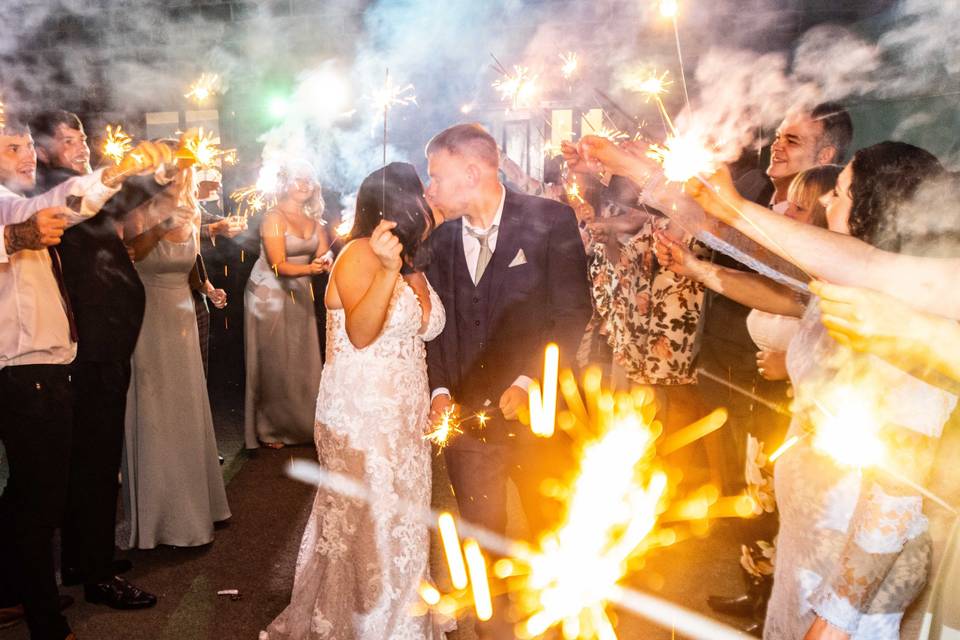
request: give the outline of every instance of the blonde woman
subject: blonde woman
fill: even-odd
[[[324,293],[312,290],[311,277],[329,270],[332,263],[328,237],[321,219],[324,209],[321,187],[311,166],[304,162],[293,162],[282,169],[279,201],[276,206],[265,214],[260,228],[261,252],[248,281],[245,294],[245,345],[246,365],[245,438],[247,449],[262,445],[273,448],[313,442],[316,391],[319,386],[322,362],[315,316],[314,298]]]

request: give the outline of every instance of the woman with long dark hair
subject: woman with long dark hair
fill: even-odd
[[[298,559],[291,603],[260,637],[268,640],[430,638],[437,637],[429,616],[411,613],[421,581],[427,577],[429,549],[428,530],[401,503],[429,508],[431,496],[430,444],[423,437],[429,425],[429,395],[424,344],[441,332],[446,318],[440,300],[420,271],[422,244],[436,223],[423,194],[423,187],[412,164],[393,163],[367,177],[360,187],[351,237],[335,262],[326,294],[328,358],[324,366],[317,401],[315,439],[321,466],[351,476],[371,489],[368,505],[322,489],[317,493]]]
[[[808,640],[836,638],[900,639],[903,614],[925,585],[930,561],[931,543],[920,493],[876,470],[872,461],[844,460],[849,455],[863,452],[874,437],[888,445],[879,465],[915,473],[932,454],[957,397],[905,373],[876,356],[857,354],[837,345],[820,322],[819,302],[813,299],[788,350],[787,368],[796,393],[794,416],[788,436],[801,439],[778,460],[775,469],[776,496],[781,521],[773,589],[766,620],[765,637]],[[875,247],[895,251],[906,241],[904,213],[920,186],[942,176],[945,170],[930,153],[906,143],[884,142],[859,151],[841,173],[825,205],[828,230],[857,238]],[[712,215],[759,219],[765,216],[731,195],[727,174],[713,177],[713,189],[693,189],[694,196]],[[824,433],[849,439],[848,445],[825,446]],[[773,251],[778,237],[755,238]],[[850,437],[865,425],[869,430]]]

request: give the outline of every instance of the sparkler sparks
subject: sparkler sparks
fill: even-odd
[[[826,418],[815,422],[814,447],[831,456],[834,460],[842,465],[860,468],[878,464],[885,458],[885,447],[879,436],[880,424],[873,403],[863,395],[848,389],[839,389],[836,396],[842,399],[834,411],[828,410],[821,401],[816,400],[815,405]]]
[[[353,220],[348,219],[344,219],[336,226],[334,230],[336,235],[341,238],[346,238],[350,233],[352,229],[353,225]]]
[[[188,136],[176,153],[176,159],[183,160],[189,165],[196,165],[202,168],[210,168],[219,159],[223,152],[219,148],[218,144],[213,141],[213,135],[210,131],[205,133],[201,126],[195,135]]]
[[[710,149],[707,144],[693,134],[669,136],[663,146],[657,145],[651,145],[647,155],[658,162],[663,166],[665,177],[670,181],[683,183],[694,177],[712,175],[716,170],[719,164],[718,158]]]
[[[231,193],[230,197],[237,205],[237,215],[245,218],[263,211],[275,200],[275,196],[267,193],[253,185],[236,190]]]
[[[198,105],[202,105],[220,90],[221,86],[221,81],[219,75],[208,73],[203,73],[194,83],[190,85],[189,90],[183,97],[192,100]]]
[[[559,54],[562,62],[561,69],[561,73],[564,78],[568,80],[572,79],[579,69],[579,59],[577,53],[572,51],[565,54]]]
[[[628,77],[625,81],[625,86],[628,90],[644,94],[648,100],[652,98],[656,98],[667,93],[667,88],[673,83],[667,80],[668,72],[664,71],[662,74],[658,75],[654,73],[646,72],[639,73]]]
[[[439,422],[430,433],[424,436],[425,439],[435,444],[441,449],[447,445],[451,437],[462,432],[460,428],[460,422],[457,420],[454,407],[448,407],[442,414]]]
[[[121,125],[117,125],[115,129],[110,125],[106,125],[106,136],[103,143],[102,150],[103,156],[109,158],[115,165],[119,165],[122,161],[124,156],[132,149],[132,138],[123,131]]]
[[[512,108],[522,108],[530,106],[533,102],[538,90],[537,80],[538,76],[530,71],[526,66],[514,66],[514,75],[504,73],[504,78],[494,81],[492,86],[501,95],[501,100],[511,103]]]
[[[399,88],[388,76],[384,86],[375,91],[370,101],[371,110],[377,115],[390,110],[396,107],[415,104],[417,99],[413,84],[408,84]]]

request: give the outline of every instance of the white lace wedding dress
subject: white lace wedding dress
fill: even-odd
[[[375,342],[362,350],[354,347],[346,335],[344,310],[327,311],[327,357],[320,384],[316,414],[315,440],[321,466],[362,480],[373,492],[370,505],[323,490],[318,491],[301,545],[290,604],[259,638],[263,640],[431,640],[438,635],[429,616],[413,614],[420,582],[428,575],[429,544],[428,531],[421,523],[397,513],[393,507],[400,499],[429,507],[431,496],[431,448],[423,437],[429,418],[429,396],[424,343],[439,334],[446,320],[442,303],[429,284],[430,310],[423,333],[424,312],[414,291],[402,277],[398,279],[384,329]]]

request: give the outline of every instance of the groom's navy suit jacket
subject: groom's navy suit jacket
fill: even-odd
[[[443,223],[430,237],[431,261],[426,274],[443,303],[448,318],[443,332],[427,345],[428,372],[431,388],[447,387],[455,401],[463,404],[467,411],[489,410],[491,435],[503,424],[498,405],[501,394],[521,375],[539,379],[542,375],[544,346],[553,341],[560,346],[561,363],[572,363],[592,312],[585,254],[573,210],[557,202],[506,190],[495,251],[478,285],[472,283],[464,254],[461,219]],[[474,448],[481,443],[473,437],[455,438],[450,446]]]

